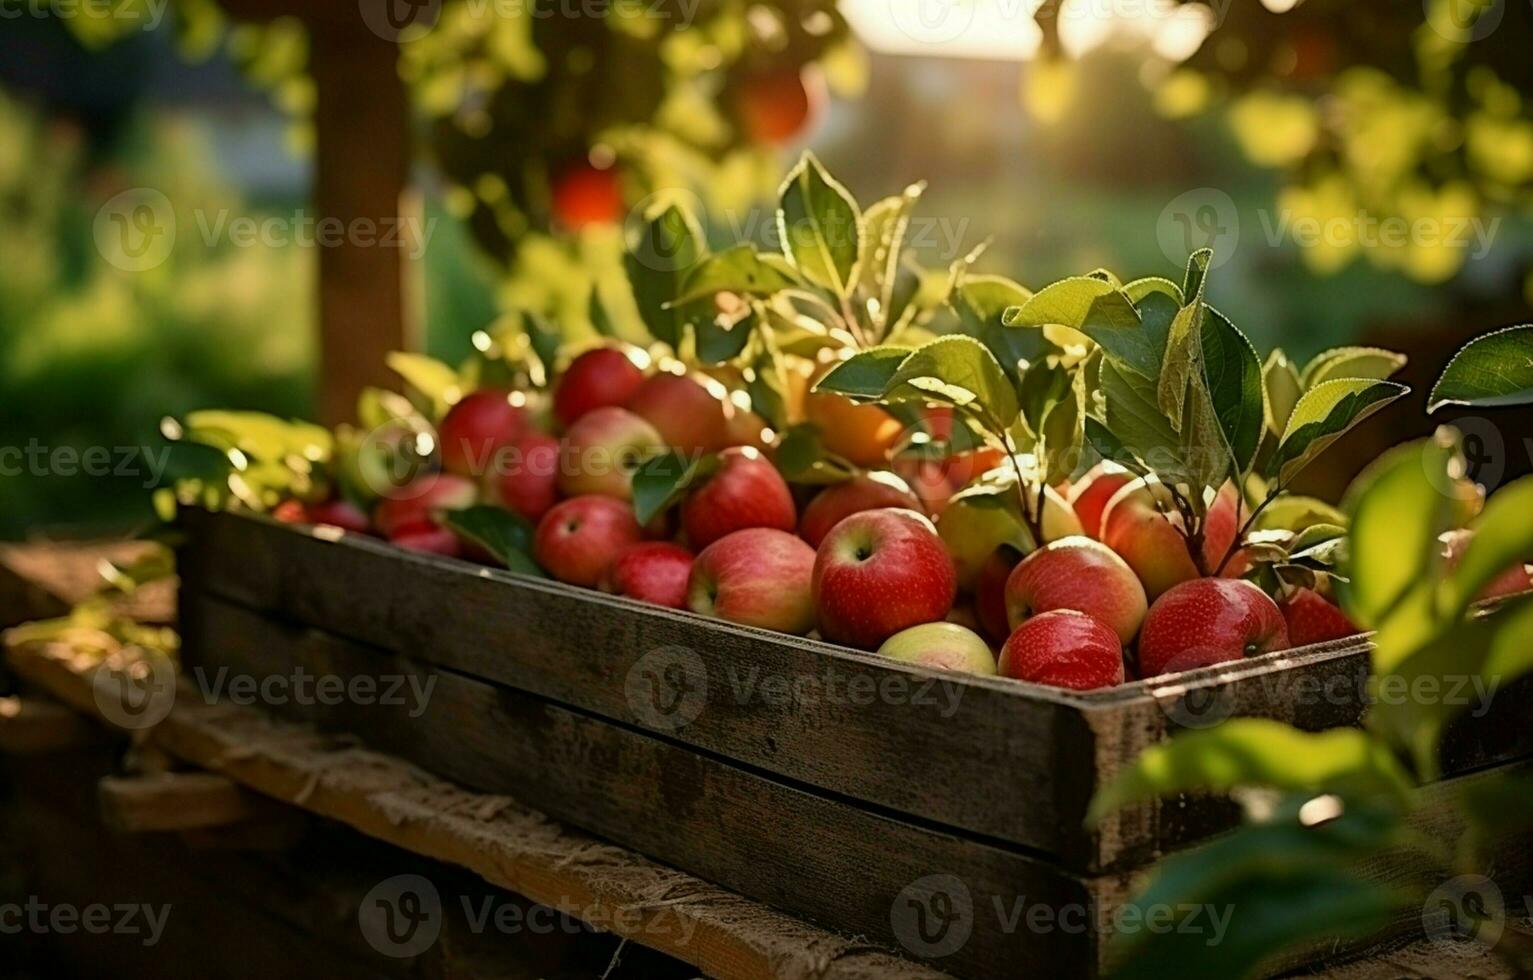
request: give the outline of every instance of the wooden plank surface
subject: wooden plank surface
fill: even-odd
[[[939,948],[904,927],[909,889],[938,878],[971,907],[962,941],[941,962],[974,977],[1003,975],[1002,963],[1028,962],[1059,975],[1087,975],[1096,968],[1095,931],[1084,929],[1085,916],[1110,913],[1128,878],[1083,879],[1031,855],[970,840],[797,787],[681,745],[517,691],[366,647],[315,629],[287,626],[216,599],[191,593],[183,604],[184,660],[199,699],[231,688],[238,678],[304,678],[314,689],[331,679],[332,697],[289,697],[275,686],[262,708],[352,734],[475,790],[507,794],[547,814],[758,900],[839,930],[862,932],[892,948]],[[1021,906],[1069,910],[1083,918],[1080,930],[1029,930],[1006,918],[1009,911]],[[340,693],[340,679],[354,685],[360,677],[370,681],[354,695]]]
[[[186,762],[226,776],[250,788],[424,856],[467,868],[493,883],[695,965],[710,976],[747,979],[783,977],[835,980],[940,980],[942,972],[893,956],[859,938],[838,936],[582,834],[569,831],[508,797],[466,792],[396,758],[358,748],[354,739],[320,736],[305,726],[278,722],[258,712],[229,705],[207,705],[192,691],[178,699],[166,718],[147,735],[149,743]],[[103,721],[93,693],[95,662],[54,646],[31,645],[9,649],[6,657],[19,675],[73,707]]]

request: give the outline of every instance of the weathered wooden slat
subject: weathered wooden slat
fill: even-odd
[[[198,698],[233,692],[242,678],[284,677],[319,690],[332,680],[329,698],[284,695],[262,701],[261,708],[360,735],[368,742],[481,791],[509,793],[542,811],[728,888],[831,927],[868,934],[893,948],[942,951],[941,964],[975,977],[1005,975],[1007,964],[1026,962],[1055,975],[1080,975],[1098,956],[1086,918],[1111,909],[1127,878],[1082,879],[1051,863],[818,795],[627,726],[574,711],[529,694],[438,669],[309,628],[287,626],[212,597],[192,596],[184,606],[185,658]],[[1035,931],[1012,919],[1020,907],[1072,911],[1081,928]],[[950,899],[969,915],[950,924],[937,917]],[[966,935],[949,951],[942,937],[962,929]],[[354,693],[340,694],[343,678]],[[357,677],[374,681],[358,689]]]
[[[32,697],[0,697],[0,753],[15,755],[43,755],[76,748],[101,740],[99,730],[85,723],[78,714],[48,700]]]
[[[257,817],[266,808],[235,783],[224,777],[204,772],[176,772],[142,776],[108,776],[99,781],[98,794],[103,820],[110,827],[122,833],[137,833],[198,830],[224,826]]]

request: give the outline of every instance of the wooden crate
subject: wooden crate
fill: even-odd
[[[1104,923],[1130,892],[1133,874],[1158,856],[1232,826],[1238,815],[1226,800],[1198,797],[1128,807],[1091,832],[1082,823],[1091,794],[1144,748],[1177,729],[1244,715],[1277,718],[1310,730],[1357,723],[1363,708],[1368,652],[1365,640],[1341,641],[1085,694],[925,669],[823,643],[746,628],[449,559],[409,553],[369,538],[278,524],[264,518],[194,512],[183,514],[181,617],[187,667],[208,691],[236,675],[376,677],[375,697],[281,697],[259,701],[270,710],[344,730],[474,789],[508,794],[552,816],[746,895],[840,930],[862,934],[966,976],[1016,974],[1019,965],[1064,976],[1091,975],[1101,966]],[[1526,686],[1499,692],[1488,714],[1450,732],[1444,766],[1450,775],[1533,754],[1533,732],[1516,720],[1532,700]],[[1038,907],[1042,919],[1017,918]]]

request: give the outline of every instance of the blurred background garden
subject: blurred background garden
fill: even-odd
[[[1425,353],[1411,378],[1418,388],[1464,338],[1530,317],[1532,130],[1528,106],[1533,7],[1520,1],[1222,0],[1222,5],[1149,0],[689,0],[429,0],[429,18],[400,33],[398,66],[409,96],[411,216],[418,234],[401,248],[417,345],[450,362],[467,355],[476,335],[513,311],[536,310],[576,335],[588,331],[593,281],[619,331],[637,329],[637,314],[621,286],[624,219],[662,190],[687,189],[717,242],[772,235],[772,193],[785,168],[806,145],[865,202],[926,179],[913,243],[931,275],[988,241],[977,267],[1033,286],[1094,269],[1178,278],[1187,252],[1212,244],[1220,270],[1210,298],[1264,349],[1280,344],[1299,362],[1324,346],[1370,342]],[[248,17],[257,0],[222,8],[213,0],[0,0],[0,448],[0,538],[125,527],[150,519],[149,486],[160,419],[214,406],[314,417],[321,248],[312,238],[316,92],[308,28],[295,17]],[[148,268],[115,250],[112,203],[148,189],[174,204],[175,244]],[[314,2],[373,26],[367,4]]]

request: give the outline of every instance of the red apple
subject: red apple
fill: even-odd
[[[721,453],[718,468],[705,482],[691,490],[681,507],[681,522],[689,542],[696,548],[704,548],[728,534],[748,528],[772,528],[791,532],[797,526],[797,514],[791,491],[773,464],[758,450],[748,447],[733,447]]]
[[[377,503],[374,510],[373,523],[385,537],[393,539],[404,532],[437,527],[435,513],[444,510],[464,509],[476,503],[478,494],[475,485],[465,478],[449,474],[429,474],[393,491]]]
[[[542,433],[532,432],[522,436],[498,453],[491,482],[496,499],[507,509],[534,523],[558,502],[561,454],[561,444],[559,440]]]
[[[1151,602],[1177,584],[1214,572],[1239,529],[1238,494],[1232,485],[1226,484],[1209,507],[1204,522],[1204,536],[1201,551],[1202,565],[1194,561],[1183,531],[1184,521],[1174,505],[1170,493],[1158,480],[1141,478],[1124,485],[1112,496],[1103,515],[1101,540],[1122,558],[1140,579]]]
[[[782,66],[751,73],[740,79],[731,95],[736,117],[747,136],[751,141],[778,144],[786,143],[803,133],[825,102],[824,84],[811,65],[801,69],[790,66]]]
[[[560,424],[567,428],[588,412],[598,408],[623,405],[633,396],[644,379],[640,368],[622,351],[612,347],[599,347],[585,352],[575,358],[559,378],[553,395],[553,414]]]
[[[1086,535],[1101,540],[1102,518],[1108,504],[1117,491],[1135,479],[1122,465],[1105,460],[1090,469],[1081,479],[1072,486],[1067,498],[1080,520]]]
[[[307,521],[316,524],[325,524],[358,534],[368,534],[371,530],[371,525],[366,514],[345,499],[335,498],[310,506],[307,510]]]
[[[1006,586],[1008,578],[1021,559],[1020,551],[1010,546],[1004,546],[997,549],[981,567],[973,586],[975,615],[984,634],[998,644],[1004,642],[1010,634],[1011,628],[1006,606]]]
[[[986,641],[972,630],[949,622],[919,624],[894,634],[877,649],[879,654],[894,659],[924,666],[980,675],[993,675],[997,671],[995,657]]]
[[[596,586],[612,563],[625,549],[641,541],[641,530],[630,505],[607,496],[586,495],[572,498],[556,505],[546,513],[535,531],[533,546],[536,561],[558,580],[588,587]]]
[[[917,510],[936,516],[942,513],[955,491],[943,463],[935,459],[896,459],[893,465],[895,471],[911,489],[919,503]]]
[[[688,583],[694,560],[693,554],[688,550],[672,543],[655,541],[632,545],[621,552],[606,573],[604,588],[610,592],[658,605],[680,609],[687,608]]]
[[[1347,616],[1344,612],[1313,589],[1298,587],[1278,603],[1285,622],[1291,646],[1296,647],[1354,636],[1362,632]]]
[[[409,550],[452,557],[464,557],[464,543],[451,531],[446,528],[437,526],[413,526],[390,538],[391,543],[399,547]]]
[[[1131,568],[1113,550],[1084,535],[1067,537],[1050,543],[1026,556],[1011,573],[1006,584],[1006,604],[1009,623],[1014,627],[1036,614],[1061,609],[1068,609],[1091,615],[1115,631],[1121,645],[1129,645],[1138,631],[1147,611],[1147,600],[1142,586]]]
[[[628,401],[626,407],[650,423],[669,446],[685,452],[700,453],[719,450],[730,443],[729,409],[724,400],[727,393],[719,382],[708,378],[674,374],[662,371],[645,379]]]
[[[825,537],[838,522],[854,513],[889,507],[916,510],[920,505],[903,480],[894,474],[886,472],[872,472],[828,487],[818,493],[806,507],[799,525],[799,534],[813,547],[818,548]]]
[[[522,435],[528,426],[524,394],[494,389],[480,389],[465,396],[452,406],[438,427],[438,441],[443,469],[461,476],[481,476],[489,470],[496,453]]]
[[[874,650],[890,636],[911,626],[943,620],[954,603],[957,586],[953,563],[930,521],[913,510],[889,508],[856,513],[839,522],[821,543],[814,568],[814,593],[822,634],[829,640],[864,649]]]
[[[632,499],[632,474],[644,461],[666,449],[660,436],[649,423],[625,409],[609,406],[596,409],[581,416],[565,435],[559,478],[559,489],[567,496],[600,494],[623,500]]]
[[[1533,589],[1533,568],[1524,564],[1517,564],[1510,567],[1489,582],[1476,598],[1482,600],[1516,594]],[[1451,571],[1457,567],[1475,533],[1473,529],[1466,528],[1445,532],[1439,539],[1443,546],[1442,553],[1446,570]]]
[[[280,501],[270,512],[270,516],[278,522],[294,524],[308,522],[307,510],[303,502],[295,498],[290,498]]]
[[[751,528],[731,533],[705,548],[695,559],[688,587],[688,607],[695,612],[746,625],[795,634],[808,633],[816,622],[812,585],[815,562],[815,551],[793,534],[772,528]]]
[[[1094,618],[1072,610],[1053,610],[1030,618],[1015,630],[1004,645],[998,664],[998,672],[1003,676],[1018,680],[1076,690],[1091,690],[1124,683],[1125,671],[1122,648],[1115,631]]]
[[[624,200],[616,168],[598,168],[585,159],[578,159],[565,165],[552,177],[550,189],[554,217],[568,229],[576,231],[593,224],[611,224],[620,220],[624,212]]]
[[[1152,604],[1142,626],[1138,646],[1140,675],[1148,677],[1234,660],[1289,648],[1289,636],[1282,612],[1266,593],[1249,581],[1218,578],[1201,578],[1175,585]]]

